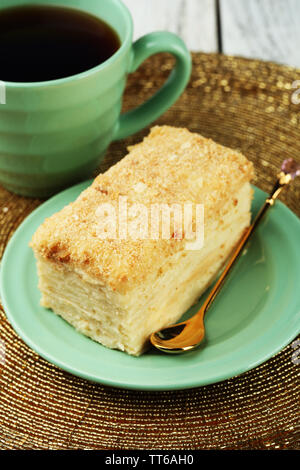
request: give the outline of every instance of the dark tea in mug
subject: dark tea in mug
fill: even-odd
[[[0,11],[0,80],[14,82],[36,82],[60,79],[81,73],[101,64],[112,56],[120,48],[120,40],[118,35],[108,24],[96,17],[86,12],[65,7],[45,6],[25,6],[8,8]]]

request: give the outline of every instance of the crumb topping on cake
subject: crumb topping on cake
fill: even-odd
[[[142,281],[147,277],[147,273],[157,265],[157,273],[161,267],[161,260],[185,248],[184,237],[177,239],[172,231],[169,239],[141,240],[113,238],[101,239],[96,231],[99,224],[99,206],[108,203],[117,209],[121,197],[125,198],[128,204],[139,203],[149,207],[154,203],[175,204],[191,203],[204,205],[206,225],[217,218],[224,204],[231,199],[236,205],[235,194],[242,185],[253,178],[253,165],[240,153],[220,145],[198,134],[169,126],[155,126],[142,142],[128,148],[129,154],[106,172],[98,176],[90,187],[84,191],[76,200],[48,219],[38,228],[30,244],[38,255],[57,263],[62,263],[85,273],[99,282],[107,283],[113,290],[126,291],[138,280]]]

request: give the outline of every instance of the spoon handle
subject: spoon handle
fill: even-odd
[[[209,308],[219,292],[229,274],[235,263],[244,249],[249,239],[254,232],[269,208],[273,206],[277,198],[283,189],[292,179],[291,175],[283,172],[279,172],[278,178],[276,182],[272,191],[266,200],[252,224],[248,227],[238,243],[233,253],[228,261],[224,270],[208,296],[198,313],[203,317]]]

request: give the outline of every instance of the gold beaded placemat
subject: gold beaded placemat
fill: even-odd
[[[10,326],[4,312],[0,310],[0,425],[0,449],[180,449],[300,449],[299,399],[300,395],[300,364],[292,360],[294,351],[291,345],[262,365],[242,375],[220,383],[196,389],[170,392],[148,392],[119,390],[95,384],[73,376],[48,363],[27,347]],[[300,71],[279,65],[214,54],[193,54],[193,73],[187,90],[174,106],[159,119],[156,123],[187,127],[228,146],[241,150],[255,165],[257,177],[254,183],[265,191],[269,190],[283,158],[293,157],[300,160],[300,109],[293,84],[300,76]],[[132,108],[144,100],[163,82],[172,67],[173,59],[167,55],[160,55],[148,60],[129,80],[124,101],[124,109]],[[0,253],[1,257],[10,237],[22,221],[41,201],[19,197],[0,188]],[[102,172],[125,155],[127,145],[138,141],[147,133],[148,129],[126,140],[112,144],[100,168]],[[300,185],[298,181],[282,195],[282,201],[300,216]]]

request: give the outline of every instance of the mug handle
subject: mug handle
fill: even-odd
[[[151,33],[142,37],[135,42],[132,47],[132,58],[129,73],[133,73],[148,57],[156,53],[165,52],[171,53],[176,59],[176,64],[165,84],[149,99],[144,103],[138,107],[125,113],[121,114],[117,128],[113,140],[119,140],[131,135],[144,128],[155,120],[169,108],[180,96],[187,84],[191,73],[191,56],[184,43],[179,37],[172,33],[163,31]]]

